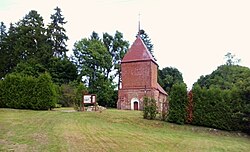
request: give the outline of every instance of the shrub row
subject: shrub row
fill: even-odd
[[[230,90],[223,90],[218,88],[214,88],[204,89],[197,85],[196,84],[193,88],[193,101],[194,105],[193,110],[193,119],[192,124],[216,128],[226,130],[239,130],[246,131],[248,126],[244,119],[246,103],[244,102],[240,96],[240,94],[241,94],[239,90],[235,88]]]
[[[0,81],[0,107],[5,108],[29,109],[42,110],[46,110],[52,108],[54,108],[57,102],[57,98],[58,96],[54,85],[49,74],[45,73],[46,74],[42,74],[37,78],[29,76],[26,76],[18,74],[11,74],[7,75],[4,79]]]

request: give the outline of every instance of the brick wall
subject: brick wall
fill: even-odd
[[[139,105],[139,110],[143,110],[143,98],[146,96],[156,99],[157,103],[158,111],[161,112],[163,107],[162,106],[163,102],[166,102],[167,98],[166,99],[166,95],[160,93],[158,90],[154,89],[148,89],[146,90],[142,88],[140,89],[120,89],[118,92],[118,97],[117,108],[120,109],[127,110],[131,110],[131,100],[134,98],[138,99]]]
[[[122,63],[121,67],[122,69],[122,87],[126,89],[127,88],[145,88],[145,84],[147,88],[156,88],[157,86],[157,65],[151,61],[142,61],[140,62],[136,62]]]
[[[150,76],[151,80],[151,87],[153,88],[157,88],[157,79],[158,71],[158,67],[155,63],[151,62],[150,64],[151,72],[151,78]]]
[[[159,112],[161,111],[163,102],[167,101],[166,100],[166,95],[163,94],[159,92],[157,82],[158,66],[153,61],[149,60],[145,61],[124,62],[121,64],[122,76],[122,86],[120,90],[118,90],[118,97],[117,108],[119,109],[130,110],[134,108],[133,105],[133,101],[137,101],[139,106],[139,110],[143,110],[143,98],[146,96],[156,99]]]

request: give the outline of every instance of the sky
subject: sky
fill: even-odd
[[[101,35],[105,32],[113,35],[117,30],[123,33],[125,40],[128,40],[131,45],[135,39],[135,36],[138,30],[139,13],[141,26],[149,36],[154,46],[154,54],[160,69],[167,67],[176,67],[182,74],[185,82],[190,90],[193,83],[197,81],[200,76],[209,74],[219,66],[225,63],[225,55],[228,51],[237,56],[235,57],[241,59],[240,65],[250,67],[250,0],[0,0],[0,21],[3,21],[8,26],[10,22],[16,23],[26,15],[31,10],[36,10],[44,19],[45,24],[50,23],[50,15],[54,13],[54,8],[58,6],[62,9],[62,13],[67,23],[64,27],[69,38],[68,43],[69,54],[72,53],[72,49],[75,42],[83,38],[89,37],[93,30]]]

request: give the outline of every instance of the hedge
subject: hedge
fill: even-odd
[[[186,84],[184,83],[177,83],[173,85],[170,95],[169,108],[169,113],[167,121],[172,122],[179,124],[184,124],[186,120],[187,116],[187,106],[188,102]]]
[[[244,108],[246,105],[240,96],[240,92],[236,88],[229,90],[224,90],[217,88],[208,88],[210,89],[201,88],[201,87],[197,85],[193,87],[193,101],[194,105],[193,110],[193,119],[192,124],[216,128],[226,130],[245,130],[247,126],[242,123],[242,120],[244,112]]]
[[[47,73],[43,74],[41,74],[38,78],[17,74],[11,74],[7,75],[4,79],[0,81],[0,107],[5,108],[27,109],[44,110],[51,109],[49,108],[54,108],[57,102],[57,98],[58,96],[56,92],[54,84],[52,82],[50,75]]]

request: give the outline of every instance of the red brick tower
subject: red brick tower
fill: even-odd
[[[121,68],[122,76],[121,74],[122,84],[121,89],[118,90],[118,98],[117,107],[118,109],[137,110],[143,110],[143,97],[146,96],[156,99],[158,108],[162,109],[162,105],[167,99],[167,94],[157,82],[157,72],[158,66],[156,62],[147,48],[140,37],[138,35],[135,41],[129,50],[125,55],[121,63]]]

